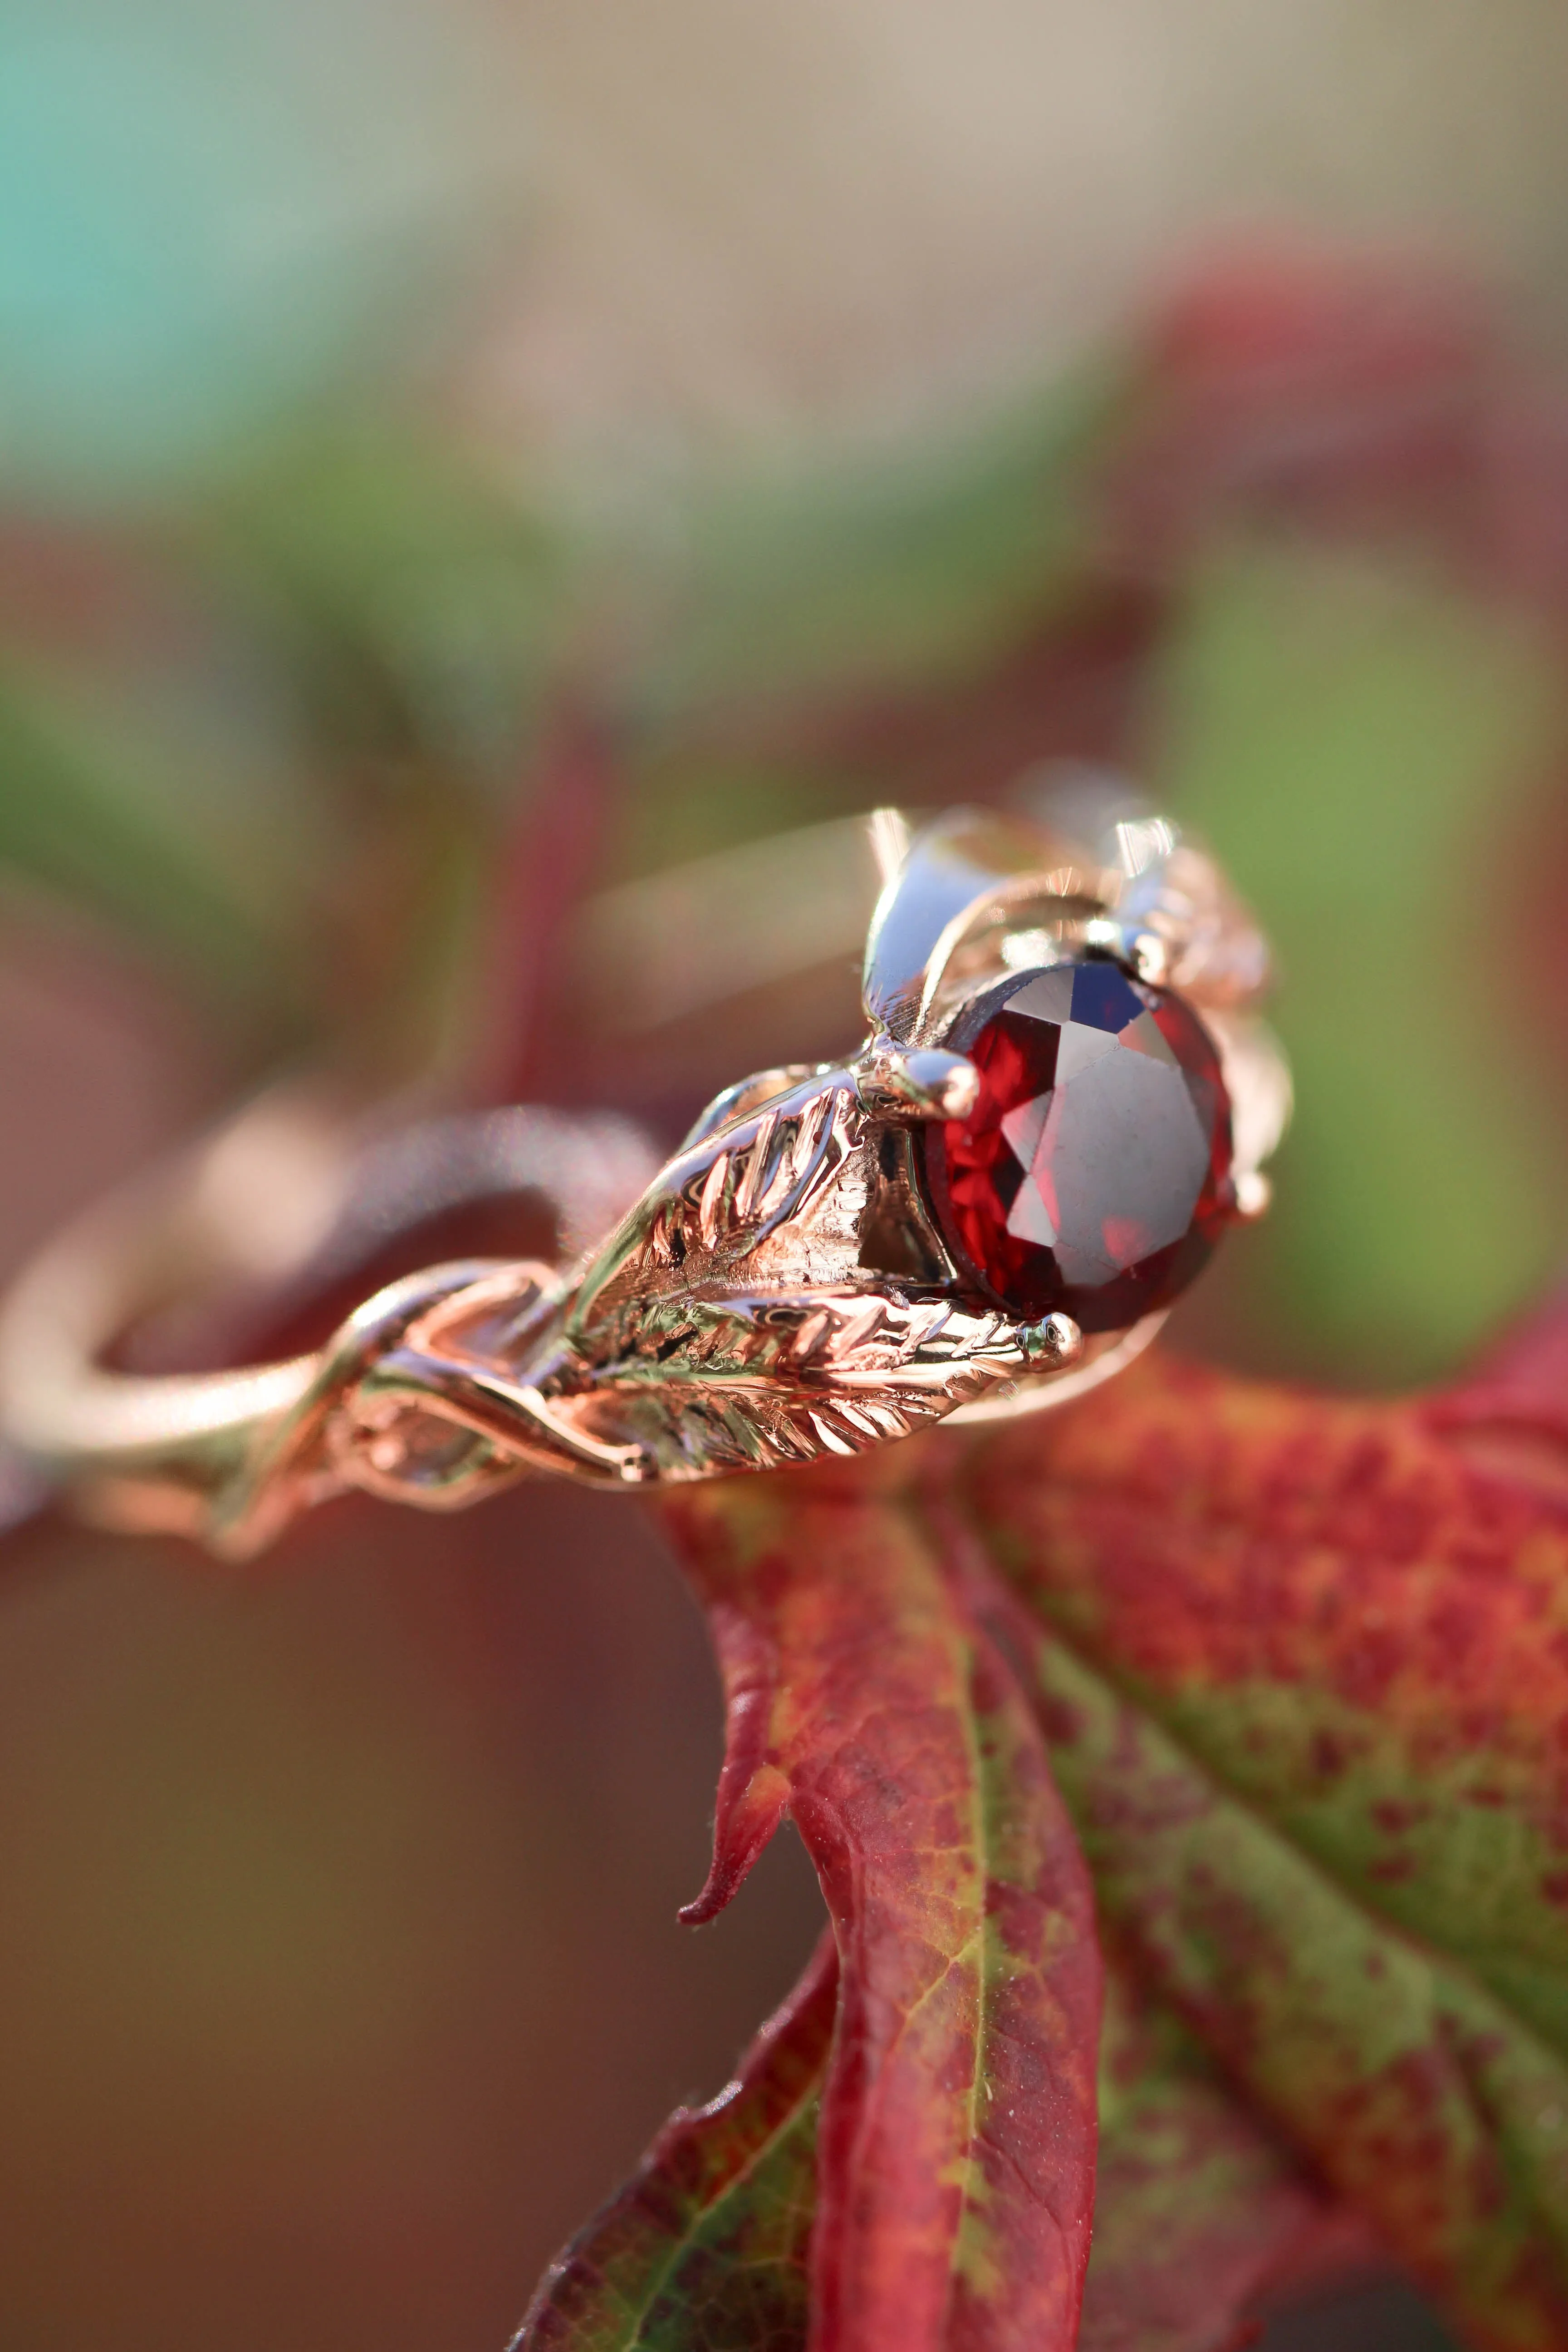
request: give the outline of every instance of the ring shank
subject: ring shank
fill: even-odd
[[[438,1215],[500,1196],[527,1196],[554,1227],[559,1255],[573,1258],[637,1195],[658,1162],[654,1148],[631,1123],[607,1114],[574,1119],[547,1109],[516,1109],[426,1120],[391,1135],[366,1132],[310,1087],[263,1096],[219,1130],[58,1235],[21,1275],[0,1314],[0,1423],[9,1443],[100,1524],[203,1534],[216,1496],[238,1479],[267,1433],[299,1413],[330,1350],[317,1348],[278,1361],[209,1371],[142,1373],[105,1368],[105,1356],[147,1316],[196,1288],[250,1298],[315,1295]]]

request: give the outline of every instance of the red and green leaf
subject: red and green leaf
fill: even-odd
[[[1568,1581],[1568,1518],[1553,1496],[1479,1469],[1455,1435],[1463,1395],[1437,1407],[1323,1400],[1158,1363],[1057,1424],[1018,1425],[971,1452],[959,1481],[973,1526],[1026,1606],[1005,1613],[1026,1629],[1053,1760],[1085,1840],[1103,1912],[1129,1938],[1144,1978],[1181,2009],[1246,2093],[1342,2194],[1356,2202],[1478,2344],[1551,2347],[1568,2339],[1568,1952],[1562,1877],[1568,1649],[1558,1625]]]
[[[817,1866],[843,1968],[838,2023],[822,2097],[812,2296],[816,2352],[885,2345],[982,2351],[1025,2338],[1044,2351],[1073,2342],[1090,2232],[1100,1972],[1089,1884],[1072,1830],[1052,1786],[1038,1728],[1010,1670],[954,1594],[928,1540],[891,1492],[849,1469],[827,1476],[744,1481],[686,1496],[669,1514],[711,1622],[726,1682],[731,1727],[710,1885],[689,1916],[706,1917],[728,1896],[787,1806]]]
[[[668,1517],[711,1623],[727,1687],[731,1729],[710,1883],[689,1916],[706,1918],[727,1899],[787,1810],[817,1862],[843,1970],[834,2032],[820,1974],[788,2016],[816,2019],[811,2063],[781,2024],[716,2110],[673,2125],[637,2185],[575,2251],[534,2316],[530,2345],[795,2346],[824,2347],[1068,2346],[1078,2322],[1094,2160],[1092,2075],[1100,1977],[1074,1822],[1118,1967],[1100,2069],[1099,2231],[1079,2341],[1119,2352],[1217,2352],[1268,2289],[1345,2252],[1352,2213],[1431,2290],[1471,2343],[1503,2352],[1546,2352],[1568,2340],[1568,1512],[1563,1495],[1560,1318],[1442,1398],[1398,1404],[1314,1397],[1155,1360],[1076,1411],[849,1465],[689,1493]],[[714,2283],[729,2248],[744,2313]]]
[[[1099,2073],[1100,2134],[1094,2240],[1079,2338],[1080,2352],[1225,2352],[1251,2339],[1258,2305],[1286,2290],[1366,2267],[1379,2258],[1375,2242],[1350,2210],[1337,2205],[1300,2167],[1285,2146],[1237,2101],[1197,2041],[1169,2010],[1151,2002],[1119,1953],[1107,1972],[1107,2000]]]
[[[833,2032],[837,1963],[829,1938],[791,2000],[760,2034],[733,2083],[705,2109],[673,2116],[630,2184],[582,2233],[547,2275],[512,2352],[804,2352],[808,2329],[808,2272],[819,2102]],[[1100,2130],[1095,2237],[1079,2340],[1085,2352],[1221,2352],[1246,2340],[1254,2306],[1272,2289],[1353,2267],[1373,2251],[1355,2221],[1301,2175],[1286,2149],[1236,2102],[1194,2040],[1170,2012],[1152,2010],[1120,1966],[1110,1969],[1099,2084]]]
[[[704,2109],[678,2111],[656,2141],[635,2179],[565,2252],[544,2279],[512,2352],[795,2352],[805,2343],[807,2321],[806,2252],[814,2211],[816,2114],[834,2024],[837,1973],[836,1951],[828,1937],[797,1990],[756,2039],[733,2082]]]

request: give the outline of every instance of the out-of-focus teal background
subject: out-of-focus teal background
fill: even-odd
[[[1127,768],[1218,849],[1276,937],[1300,1108],[1268,1224],[1237,1240],[1183,1316],[1186,1342],[1252,1366],[1355,1385],[1438,1375],[1552,1278],[1567,1240],[1568,817],[1563,796],[1568,561],[1568,18],[1542,0],[1423,0],[1420,7],[1138,0],[821,0],[772,13],[696,0],[501,8],[475,0],[23,6],[0,12],[0,1264],[234,1097],[285,1068],[326,1065],[366,1094],[619,1104],[671,1135],[712,1088],[758,1064],[852,1042],[852,961],[840,943],[714,1008],[684,1003],[638,885],[675,862],[894,800],[1000,799],[1069,763]],[[706,2095],[813,1940],[816,1899],[786,1846],[716,1930],[684,1936],[672,1911],[700,1881],[719,1715],[699,1632],[650,1534],[628,1506],[536,1490],[446,1526],[367,1507],[330,1515],[246,1575],[37,1521],[8,1538],[0,1618],[0,2344],[33,2352],[109,2336],[123,2352],[442,2352],[503,2342],[541,2263],[681,2096]]]

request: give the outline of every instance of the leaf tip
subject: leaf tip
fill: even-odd
[[[750,1775],[742,1787],[733,1793],[721,1781],[715,1822],[712,1863],[700,1894],[677,1914],[681,1924],[695,1927],[714,1920],[736,1895],[781,1822],[788,1802],[789,1782],[778,1767],[764,1763]]]

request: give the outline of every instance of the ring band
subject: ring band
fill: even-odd
[[[627,1123],[526,1109],[430,1124],[353,1154],[331,1121],[297,1102],[264,1102],[163,1177],[95,1213],[36,1259],[0,1311],[0,1432],[78,1507],[101,1523],[183,1531],[235,1558],[258,1550],[307,1505],[353,1487],[437,1509],[461,1507],[528,1473],[631,1488],[858,1453],[937,1421],[1058,1404],[1110,1377],[1143,1348],[1229,1218],[1258,1214],[1290,1099],[1283,1057],[1254,1009],[1268,975],[1264,941],[1211,861],[1162,819],[1125,818],[1090,847],[1037,824],[960,809],[911,834],[894,811],[870,820],[885,885],[869,926],[862,991],[870,1035],[849,1062],[763,1071],[719,1096],[665,1167]],[[357,1254],[448,1206],[499,1190],[533,1192],[554,1220],[555,1260],[471,1259],[430,1267],[376,1290],[319,1349],[240,1370],[154,1377],[104,1368],[116,1339],[176,1286],[244,1271],[257,1284],[318,1289]]]

